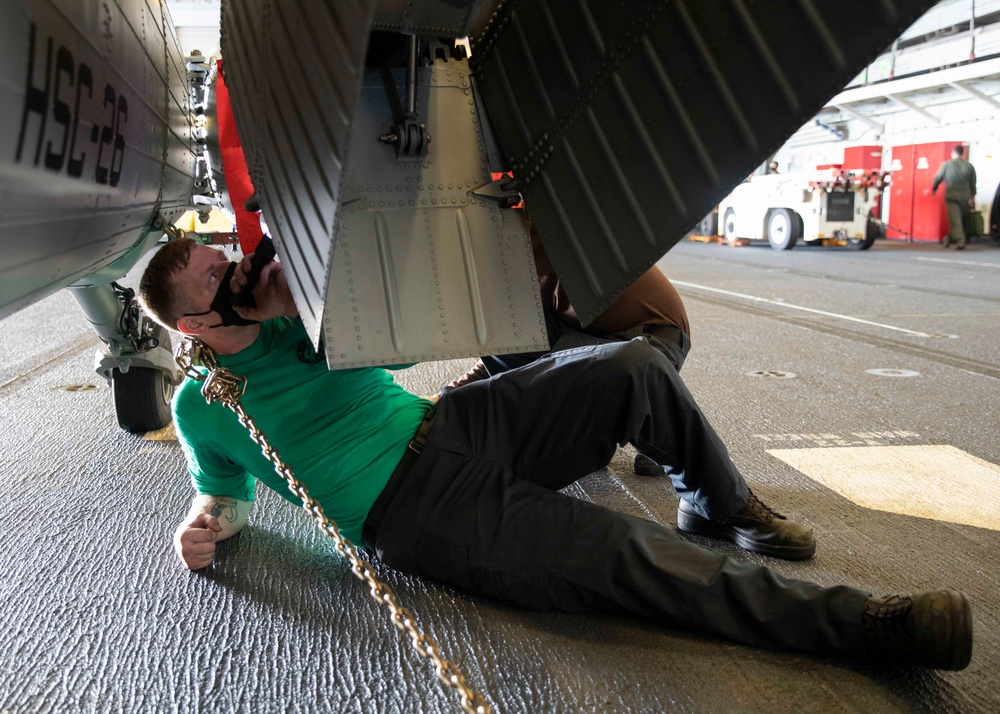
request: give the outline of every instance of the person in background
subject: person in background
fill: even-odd
[[[974,168],[964,157],[965,147],[957,144],[953,149],[952,159],[941,164],[932,184],[932,194],[936,194],[937,189],[942,182],[946,183],[945,198],[949,228],[948,235],[942,239],[945,249],[950,248],[953,244],[957,250],[964,250],[967,238],[963,222],[974,206],[976,191],[976,173]]]
[[[766,170],[767,175],[776,175],[779,173],[778,168],[778,161],[771,161],[768,165],[767,172]]]

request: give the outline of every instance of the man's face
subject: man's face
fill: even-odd
[[[183,314],[201,313],[209,310],[220,284],[230,264],[229,259],[220,249],[202,245],[193,245],[190,250],[188,264],[174,277],[176,293],[181,303],[180,307]],[[208,315],[200,316],[203,320],[212,324],[218,323],[221,318],[217,313],[211,311]]]

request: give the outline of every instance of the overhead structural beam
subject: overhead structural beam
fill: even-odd
[[[963,82],[1000,76],[1000,57],[914,76],[874,83],[845,90],[829,101],[826,106],[831,107],[880,99],[888,94],[904,95],[944,86],[952,82]]]
[[[885,96],[892,101],[934,122],[940,124],[942,120],[921,107],[906,99],[897,95],[891,94],[886,94]]]
[[[880,133],[883,133],[885,128],[883,124],[881,124],[870,117],[844,104],[836,104],[835,108],[857,120],[875,129]]]
[[[960,91],[973,98],[984,102],[996,109],[1000,109],[1000,102],[978,90],[958,82],[949,82],[948,85]]]

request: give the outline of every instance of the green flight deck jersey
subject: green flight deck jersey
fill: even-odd
[[[240,402],[298,479],[338,525],[345,537],[360,545],[363,523],[432,403],[400,388],[384,367],[328,370],[324,359],[316,354],[301,321],[282,318],[262,323],[259,336],[252,345],[236,354],[218,356],[219,364],[248,379],[246,391]],[[254,500],[255,477],[296,505],[302,505],[251,438],[234,413],[220,403],[208,404],[199,391],[203,383],[186,378],[177,390],[172,405],[175,427],[198,494]]]

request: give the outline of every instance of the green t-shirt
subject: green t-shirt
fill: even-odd
[[[340,528],[344,536],[360,544],[362,526],[373,503],[383,489],[431,403],[402,389],[385,369],[376,367],[330,371],[321,356],[317,356],[300,321],[285,318],[262,323],[258,340],[238,354],[218,357],[221,365],[247,378],[247,387],[241,403],[292,471]],[[203,383],[186,378],[177,391],[172,404],[176,430],[198,494],[254,500],[254,477],[297,505],[302,505],[251,438],[234,413],[220,403],[208,404],[199,391]]]

